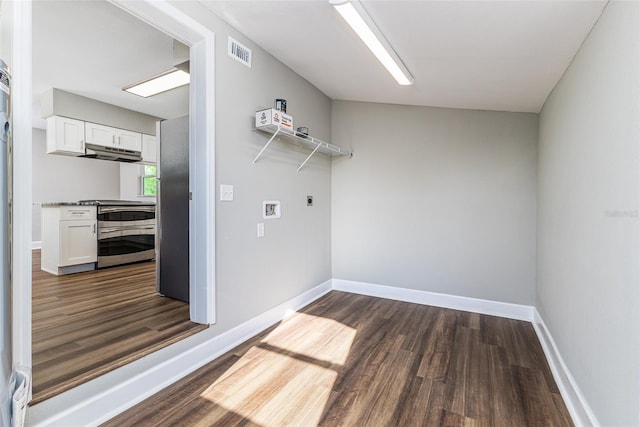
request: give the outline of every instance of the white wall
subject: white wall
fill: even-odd
[[[216,183],[234,185],[234,202],[216,202],[216,323],[204,333],[204,337],[217,335],[282,303],[331,278],[330,232],[330,160],[324,155],[316,155],[300,173],[295,170],[310,151],[276,141],[255,165],[250,163],[269,137],[263,133],[255,131],[255,111],[273,106],[274,98],[288,99],[288,113],[293,114],[295,126],[308,126],[313,135],[325,139],[330,138],[331,120],[331,103],[328,97],[196,2],[175,2],[175,6],[215,31],[216,66]],[[228,34],[253,50],[253,67],[249,68],[227,56]],[[282,218],[273,220],[262,220],[261,209],[263,200],[279,200],[282,204]],[[256,238],[256,227],[259,222],[265,222],[265,238]],[[306,207],[306,195],[314,195],[314,207]]]
[[[537,308],[551,332],[568,367],[601,425],[640,425],[640,257],[639,194],[640,124],[639,9],[638,2],[611,1],[568,69],[544,105],[540,118]]]
[[[491,112],[333,101],[332,143],[355,150],[353,159],[334,159],[332,169],[332,269],[335,278],[514,303],[532,305],[534,301],[537,131],[537,116],[533,114]]]
[[[74,201],[89,199],[120,199],[120,163],[111,161],[46,154],[46,131],[38,129],[33,129],[33,209],[32,238],[35,243],[41,240],[40,226],[40,203],[45,202]]]
[[[155,135],[156,125],[159,118],[82,96],[58,89],[52,88],[43,94],[41,98],[41,113],[43,118],[57,115],[119,128],[148,134]]]
[[[155,202],[157,197],[141,197],[141,183],[142,165],[130,163],[120,163],[119,166],[120,174],[119,178],[120,184],[120,192],[119,199],[121,200],[144,201]]]

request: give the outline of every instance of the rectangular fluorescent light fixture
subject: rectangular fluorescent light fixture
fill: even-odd
[[[360,3],[356,1],[330,0],[330,2],[376,57],[400,85],[410,85],[414,83],[414,79],[399,57],[372,20]]]
[[[145,98],[165,92],[175,88],[190,84],[190,74],[182,70],[173,68],[169,70],[149,79],[143,81],[123,88],[126,91]]]

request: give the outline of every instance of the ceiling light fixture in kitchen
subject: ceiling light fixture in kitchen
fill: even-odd
[[[381,31],[377,27],[362,5],[358,1],[330,0],[330,4],[334,7],[362,40],[382,64],[400,85],[411,85],[414,81],[413,77],[402,61],[385,38]]]
[[[143,81],[123,88],[123,90],[145,98],[165,92],[175,88],[190,84],[190,74],[182,70],[175,68],[173,68],[149,79]]]

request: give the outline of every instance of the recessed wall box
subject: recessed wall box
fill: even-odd
[[[272,125],[279,126],[286,129],[293,130],[293,118],[292,116],[272,108],[268,109],[262,110],[256,112],[255,119],[255,124],[256,128]]]
[[[275,219],[280,218],[281,214],[280,201],[263,201],[263,205],[262,209],[263,219]]]

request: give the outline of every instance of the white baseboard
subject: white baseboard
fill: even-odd
[[[533,321],[533,307],[524,305],[500,302],[431,292],[404,288],[400,288],[338,279],[333,279],[333,289],[353,293],[401,301],[434,306],[465,311],[496,316],[519,320]]]
[[[430,292],[336,279],[332,279],[226,332],[211,338],[206,337],[206,331],[186,339],[30,408],[27,421],[27,426],[97,426],[159,391],[295,312],[333,290],[478,313],[532,322],[556,382],[576,426],[599,425],[595,417],[566,366],[544,322],[534,307]]]
[[[198,340],[198,335],[206,334],[207,330],[202,332],[136,361],[62,394],[47,400],[30,408],[27,422],[27,426],[97,426],[159,391],[220,356],[236,346],[266,329],[331,291],[331,280],[322,284],[267,311],[230,330],[212,338]]]
[[[33,241],[32,244],[32,250],[39,249],[43,248],[42,247],[42,242],[40,241]]]
[[[597,420],[563,360],[551,335],[539,313],[534,307],[444,294],[351,281],[336,279],[332,279],[332,289],[353,293],[408,302],[466,311],[531,322],[535,330],[548,362],[554,378],[573,421],[576,426],[596,426],[600,425]]]
[[[556,345],[550,332],[538,311],[534,307],[534,319],[532,323],[542,347],[554,378],[573,421],[576,426],[599,426],[600,424],[566,365]]]

